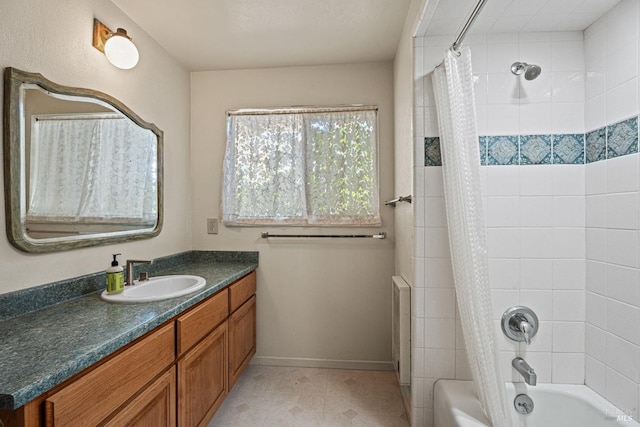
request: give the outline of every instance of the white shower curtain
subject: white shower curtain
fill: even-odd
[[[491,297],[488,276],[488,263],[485,224],[480,185],[480,164],[470,51],[465,47],[459,55],[449,49],[443,62],[434,72],[433,81],[438,116],[449,239],[456,293],[462,326],[471,372],[479,398],[486,414],[494,427],[509,427],[511,423],[497,349],[494,322],[492,318]]]

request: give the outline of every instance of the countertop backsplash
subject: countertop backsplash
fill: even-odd
[[[101,290],[105,289],[105,271],[94,273],[32,287],[0,295],[0,321],[38,310]],[[258,262],[258,252],[210,251],[187,251],[155,259],[151,265],[135,265],[136,272],[147,271],[152,276],[171,268],[187,263],[200,261],[223,262],[239,261],[244,262]],[[122,260],[123,268],[127,260]]]

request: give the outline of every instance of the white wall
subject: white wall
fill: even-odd
[[[395,195],[406,195],[411,194],[413,198],[411,206],[403,203],[397,205],[395,215],[396,246],[395,251],[395,274],[400,276],[413,288],[415,281],[414,223],[417,199],[415,195],[414,177],[417,171],[422,171],[422,166],[416,167],[414,155],[415,139],[413,127],[415,110],[414,105],[414,94],[416,86],[414,81],[413,64],[413,41],[427,0],[412,0],[407,15],[394,60],[394,125],[395,133],[394,150],[395,172]],[[420,426],[421,420],[414,420],[410,406],[407,410],[410,422]],[[406,396],[406,390],[403,386],[403,398],[408,398],[407,404],[411,405],[411,387],[408,388],[410,396]],[[416,302],[412,299],[412,310]]]
[[[517,354],[523,356],[536,370],[539,382],[584,383],[585,234],[584,165],[500,165],[481,167],[481,188],[486,201],[490,279],[492,290],[495,323],[506,380],[522,381],[520,376],[513,373],[510,361]],[[424,136],[438,136],[436,111],[431,86],[430,73],[441,60],[451,41],[447,38],[428,37],[416,40],[414,53],[417,84],[422,90],[416,100],[416,156],[415,193],[418,198],[416,205],[416,281],[412,296],[416,301],[412,315],[412,399],[414,419],[421,420],[421,425],[432,425],[432,387],[437,378],[470,379],[460,324],[457,314],[450,261],[441,167],[419,167],[424,148]],[[533,33],[529,34],[500,34],[468,37],[465,43],[472,51],[479,135],[510,135],[584,133],[584,70],[582,33]],[[499,329],[499,319],[508,307],[519,304],[531,307],[541,320],[539,333],[530,347],[510,342]],[[510,73],[510,66],[517,60],[542,65],[543,73],[536,81],[526,81]]]
[[[411,3],[394,61],[394,127],[395,131],[394,158],[395,163],[394,194],[398,196],[414,195],[413,185],[414,165],[414,150],[413,117],[414,113],[413,40],[418,13],[422,6],[422,1],[415,0]],[[414,238],[413,231],[415,199],[413,199],[412,204],[400,203],[396,205],[395,214],[396,247],[395,254],[395,274],[402,276],[408,284],[413,285],[414,281],[414,257],[413,244]]]
[[[189,74],[112,3],[106,0],[72,0],[61,2],[39,0],[3,1],[0,16],[0,66],[41,73],[47,78],[59,84],[92,89],[108,93],[121,101],[145,120],[154,123],[164,131],[165,165],[165,219],[163,231],[158,237],[149,240],[50,254],[32,255],[17,251],[5,237],[0,243],[0,293],[16,290],[103,270],[108,266],[113,252],[121,252],[123,260],[129,258],[152,258],[191,249],[190,215],[184,213],[191,204],[189,172]],[[111,28],[120,27],[126,28],[139,48],[141,57],[138,66],[132,70],[125,71],[115,68],[91,45],[94,16]],[[5,223],[3,198],[0,210],[0,222]]]
[[[42,255],[25,254],[13,248],[6,238],[0,245],[0,293],[100,271],[108,265],[111,253],[122,252],[124,258],[152,258],[192,249],[201,249],[226,250],[257,250],[261,251],[258,356],[273,358],[312,359],[309,363],[325,363],[329,360],[364,362],[358,366],[388,366],[391,358],[390,339],[390,298],[395,234],[393,208],[382,206],[383,227],[359,230],[364,233],[383,231],[389,236],[387,240],[300,242],[267,242],[259,238],[259,229],[229,229],[222,226],[218,236],[206,235],[205,218],[219,216],[220,176],[225,134],[225,111],[232,108],[310,104],[326,105],[349,103],[377,104],[380,109],[380,200],[394,198],[393,125],[393,68],[391,63],[380,63],[271,70],[256,70],[198,73],[191,75],[108,0],[70,1],[59,4],[37,0],[3,3],[0,19],[0,64],[40,73],[57,83],[103,91],[120,100],[146,120],[155,123],[165,132],[165,224],[160,236],[149,240]],[[112,27],[125,27],[141,52],[140,64],[132,70],[125,71],[114,68],[91,44],[93,17]]]
[[[586,239],[587,244],[586,319],[586,384],[624,410],[631,410],[636,418],[640,407],[640,285],[639,184],[640,155],[630,155],[586,164]],[[638,54],[640,10],[639,3],[634,0],[626,0],[585,31],[586,89],[586,131],[590,131],[638,115]]]
[[[394,210],[382,203],[393,197],[394,166],[393,161],[393,70],[391,62],[366,64],[203,72],[192,73],[191,97],[192,123],[192,229],[194,249],[241,250],[260,250],[260,265],[258,280],[258,343],[255,363],[278,363],[326,366],[390,367],[391,354],[390,303],[394,245]],[[316,228],[220,227],[218,235],[206,235],[206,217],[220,217],[222,163],[226,141],[225,122],[227,110],[258,107],[277,107],[297,105],[332,105],[353,103],[372,104],[379,106],[379,161],[382,228],[355,229],[357,233],[387,232],[387,240],[336,239],[314,240],[264,240],[259,237],[262,231],[311,234],[323,232],[352,233],[354,229],[334,228],[329,230]]]

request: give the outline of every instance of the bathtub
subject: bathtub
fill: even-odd
[[[630,412],[618,409],[586,386],[580,385],[540,384],[534,387],[521,383],[507,383],[507,394],[512,414],[512,426],[518,427],[640,427],[639,423],[632,419]],[[490,426],[476,397],[472,381],[438,380],[434,388],[434,427],[469,427]],[[523,415],[516,412],[513,405],[514,396],[525,393],[534,400],[534,409],[529,415]]]

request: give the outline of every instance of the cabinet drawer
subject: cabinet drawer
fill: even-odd
[[[256,272],[254,271],[248,275],[245,276],[229,286],[230,293],[229,300],[229,307],[230,313],[234,312],[238,308],[253,295],[256,293]]]
[[[178,342],[177,343],[178,355],[182,354],[228,317],[228,291],[225,289],[215,295],[209,298],[192,309],[187,313],[179,317],[176,321]]]
[[[172,363],[175,357],[174,324],[170,323],[151,333],[138,342],[51,396],[45,400],[45,417],[47,426],[95,426],[129,399],[164,369]]]

